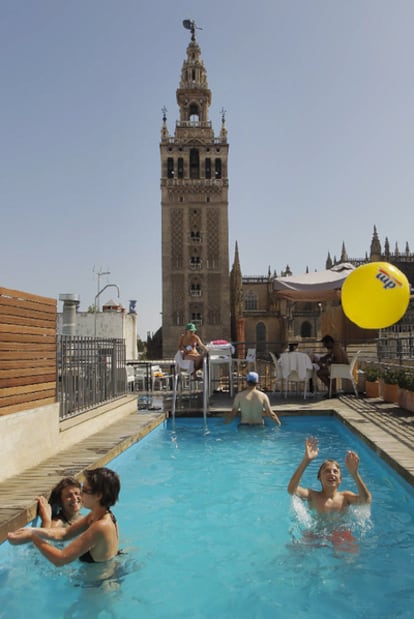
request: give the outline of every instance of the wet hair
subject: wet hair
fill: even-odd
[[[339,471],[340,477],[342,480],[342,472],[341,467],[337,461],[330,459],[326,459],[321,465],[318,471],[317,477],[320,481],[320,476],[322,471],[325,466],[329,464],[333,464],[337,467]]]
[[[108,508],[115,504],[118,499],[120,488],[120,481],[119,476],[115,472],[108,468],[103,467],[101,468],[85,470],[84,473],[85,478],[93,493],[97,493],[101,494],[100,503],[103,506]]]
[[[75,487],[81,490],[81,484],[76,478],[72,477],[66,477],[56,484],[52,490],[50,495],[49,502],[52,508],[52,519],[58,518],[63,508],[62,499],[62,491],[66,488],[71,487]]]

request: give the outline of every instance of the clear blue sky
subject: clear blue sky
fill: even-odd
[[[205,2],[178,0],[0,0],[0,124],[1,286],[57,298],[60,292],[80,294],[82,311],[92,304],[97,291],[97,270],[112,272],[100,281],[119,285],[121,302],[127,307],[129,299],[137,299],[140,337],[160,327],[161,293],[160,131],[164,104],[171,133],[179,114],[175,97],[189,36],[181,20],[191,18],[202,28],[197,34],[213,98],[209,116],[218,135],[221,107],[225,107],[230,148],[229,185],[230,264],[237,239],[243,275],[258,275],[290,266],[295,274],[323,269],[328,252],[339,257],[343,240],[350,257],[363,257],[369,248],[375,223],[382,245],[386,237],[403,252],[407,240],[414,252],[414,85],[412,64],[414,56],[414,3],[410,0],[257,0],[248,4],[219,0]],[[116,296],[116,289],[109,289],[100,300]]]

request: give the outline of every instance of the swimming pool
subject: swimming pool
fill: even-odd
[[[106,567],[75,564],[55,569],[33,547],[14,547],[4,544],[0,547],[0,617],[18,619],[29,615],[43,618],[131,618],[234,619],[313,618],[334,615],[341,618],[360,617],[380,619],[412,617],[414,598],[412,579],[414,563],[414,490],[335,418],[319,417],[314,418],[284,417],[281,430],[270,423],[264,428],[239,429],[235,423],[225,427],[221,419],[209,420],[207,433],[201,419],[176,420],[175,430],[166,423],[113,461],[110,466],[122,476],[121,500],[114,510],[120,523],[121,544],[126,553]],[[316,472],[322,460],[329,456],[337,458],[342,465],[346,449],[355,449],[361,457],[360,471],[373,495],[371,514],[365,506],[348,515],[348,525],[357,541],[357,553],[335,549],[326,537],[309,544],[303,535],[310,525],[308,512],[294,507],[285,487],[303,454],[305,436],[316,435],[320,442],[320,455],[305,473],[302,484],[317,488]],[[344,469],[342,488],[355,489],[352,481]]]

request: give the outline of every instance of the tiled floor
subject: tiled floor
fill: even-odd
[[[0,483],[0,542],[4,541],[8,532],[26,524],[35,517],[37,505],[35,497],[40,494],[48,494],[58,480],[67,475],[81,476],[83,469],[99,466],[103,466],[165,420],[165,414],[161,411],[140,411],[127,416],[105,429],[77,444],[76,449],[67,450],[18,476]],[[414,486],[414,415],[405,412],[394,405],[385,404],[382,400],[370,400],[344,395],[338,398],[330,399],[310,398],[305,401],[295,397],[281,398],[280,394],[270,394],[271,404],[280,415],[335,413],[350,426],[378,453]],[[209,411],[213,415],[220,415],[231,407],[231,399],[228,394],[219,393],[213,396]]]

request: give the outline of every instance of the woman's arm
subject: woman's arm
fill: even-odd
[[[33,527],[27,527],[21,528],[13,532],[8,533],[8,541],[15,546],[33,541],[33,537],[35,536],[40,539],[47,539],[56,541],[60,541],[70,539],[86,530],[89,525],[89,515],[87,515],[77,521],[69,527],[53,527],[49,528]]]
[[[48,560],[56,566],[61,566],[71,562],[78,558],[82,555],[94,548],[101,536],[101,523],[95,523],[72,542],[62,549],[49,544],[46,540],[34,533],[32,537],[32,542]]]
[[[207,352],[208,349],[206,347],[203,343],[199,336],[195,335],[194,336],[196,340],[196,345],[200,348],[205,352]]]

